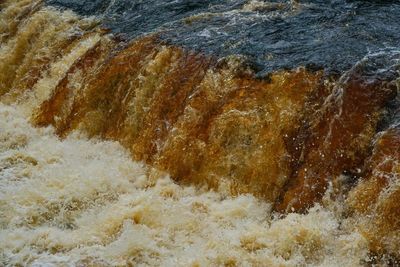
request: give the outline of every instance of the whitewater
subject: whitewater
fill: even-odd
[[[115,142],[87,139],[83,134],[75,133],[63,140],[58,139],[51,128],[33,128],[18,107],[0,104],[0,226],[0,262],[7,266],[229,266],[361,266],[362,261],[368,261],[368,250],[366,241],[350,221],[343,219],[337,206],[332,203],[326,209],[316,205],[307,215],[290,214],[283,218],[271,212],[271,205],[250,195],[231,197],[222,189],[214,192],[176,185],[167,175],[132,160],[128,152]]]
[[[127,41],[101,27],[98,16],[79,16],[71,10],[51,7],[34,0],[0,1],[0,164],[0,266],[293,266],[367,266],[395,264],[391,254],[398,257],[398,227],[384,214],[396,217],[396,198],[399,191],[399,142],[398,115],[398,60],[400,53],[390,47],[382,53],[368,54],[337,66],[348,71],[341,76],[324,76],[320,69],[312,70],[296,65],[290,70],[280,70],[287,62],[268,54],[256,59],[267,63],[264,70],[278,70],[267,77],[256,76],[254,67],[240,54],[220,59],[159,41],[157,34],[140,35],[130,27],[129,34],[138,39]],[[186,20],[189,37],[196,21],[220,16],[236,22],[257,19],[275,23],[300,13],[302,8],[317,8],[292,1],[279,4],[253,0],[213,7],[212,17],[202,5],[200,15],[192,14]],[[293,197],[298,187],[289,178],[307,177],[307,170],[327,177],[317,177],[301,189],[312,191],[302,199]],[[361,172],[372,177],[358,192],[355,180]],[[208,44],[210,51],[217,50],[223,30],[207,33],[219,35]],[[183,38],[182,44],[198,48],[197,39]],[[231,47],[247,48],[236,36]],[[111,20],[111,26],[123,28],[124,20]],[[295,50],[294,65],[303,60],[302,53]],[[121,7],[114,1],[110,1],[110,12]],[[314,41],[306,53],[314,53]],[[238,23],[230,25],[233,36]],[[335,50],[328,60],[336,60]],[[352,138],[342,139],[342,131]],[[372,171],[359,169],[371,165]],[[333,142],[317,143],[324,138]],[[288,138],[299,134],[299,140]],[[186,21],[181,17],[173,23]],[[212,37],[196,34],[197,38]],[[161,33],[173,35],[173,30]],[[296,152],[301,147],[305,155]]]

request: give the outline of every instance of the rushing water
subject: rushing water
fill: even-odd
[[[332,71],[343,71],[348,69],[369,52],[388,47],[398,47],[400,42],[400,25],[398,21],[400,14],[400,3],[396,1],[316,0],[295,1],[223,0],[200,1],[176,0],[156,1],[106,0],[90,1],[49,0],[48,3],[73,9],[81,14],[101,17],[105,27],[130,38],[151,32],[158,32],[164,40],[170,43],[182,45],[214,55],[224,56],[232,54],[241,54],[246,55],[260,74],[283,68],[293,68],[297,66],[309,66],[313,68],[326,68]]]
[[[0,0],[0,265],[10,266],[397,266],[400,256],[400,118],[399,79],[400,53],[400,6],[398,1],[292,1],[218,0],[214,1],[58,0]]]
[[[366,260],[368,252],[365,239],[354,229],[350,222],[340,222],[335,211],[316,206],[308,215],[292,214],[283,219],[271,215],[271,205],[248,195],[233,198],[223,192],[208,192],[190,187],[182,187],[175,184],[166,176],[161,176],[130,160],[128,153],[116,143],[85,139],[75,135],[60,142],[51,128],[37,129],[32,127],[17,108],[1,105],[0,110],[1,226],[0,237],[1,263],[10,266],[28,264],[34,266],[93,266],[216,266],[220,265],[263,266],[292,266],[310,264],[317,266],[358,266],[361,260]]]

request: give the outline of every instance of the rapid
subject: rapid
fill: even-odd
[[[400,9],[395,0],[382,5],[369,0],[364,7],[357,1],[333,1],[327,7],[317,1],[204,1],[159,1],[76,1],[0,0],[0,266],[397,266],[400,253],[400,100],[399,96],[400,26],[392,23]],[[374,37],[380,27],[364,27],[370,12],[379,12],[386,20],[385,44]],[[337,28],[327,33],[338,21],[362,27],[357,33]],[[309,34],[300,29],[299,21],[311,23]],[[331,16],[332,12],[343,12],[351,17]],[[321,43],[324,39],[334,41],[329,47]],[[312,24],[321,15],[318,26]],[[353,12],[367,12],[352,17]],[[259,34],[271,29],[264,37]]]

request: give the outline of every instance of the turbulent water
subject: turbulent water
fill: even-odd
[[[0,0],[0,265],[9,266],[377,266],[396,265],[400,255],[400,107],[399,90],[400,42],[399,4],[395,1],[128,1]]]
[[[52,128],[33,128],[28,122],[22,112],[15,107],[0,105],[0,116],[1,220],[0,245],[2,265],[61,266],[123,266],[127,265],[196,266],[240,265],[245,266],[291,266],[311,264],[315,266],[358,266],[361,260],[366,260],[368,251],[365,240],[350,223],[341,221],[335,211],[319,207],[312,209],[308,215],[291,214],[282,219],[271,214],[271,206],[250,195],[245,195],[233,198],[222,191],[209,192],[191,187],[181,187],[172,182],[170,178],[131,160],[127,151],[116,143],[97,140],[89,140],[76,135],[61,141],[55,136]]]

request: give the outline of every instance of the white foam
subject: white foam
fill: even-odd
[[[253,266],[358,266],[367,255],[367,244],[362,236],[332,211],[319,207],[313,208],[308,215],[291,214],[284,218],[273,218],[269,204],[261,201],[250,195],[227,197],[224,193],[202,191],[195,188],[176,185],[169,177],[148,178],[151,169],[131,160],[129,154],[118,143],[95,140],[86,140],[77,133],[62,141],[53,134],[53,128],[35,128],[30,125],[18,107],[0,105],[0,261],[3,265],[60,266],[124,266],[128,264],[143,266],[212,266],[226,265]]]

